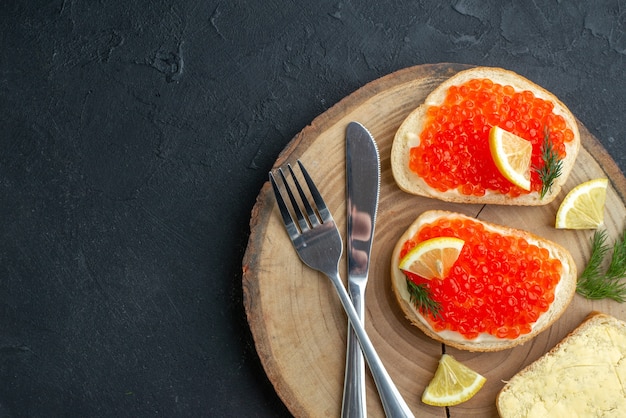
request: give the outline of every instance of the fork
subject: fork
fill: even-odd
[[[312,205],[289,163],[287,167],[300,199],[300,205],[295,194],[290,186],[282,168],[277,169],[291,204],[291,211],[287,206],[274,175],[270,170],[269,177],[282,218],[288,234],[300,258],[307,266],[324,274],[329,278],[337,292],[343,307],[353,327],[379,393],[383,408],[387,417],[410,417],[414,416],[387,372],[363,326],[344,286],[339,273],[339,263],[343,250],[343,243],[337,227],[332,216],[316,186],[302,163],[298,159],[297,163],[301,171],[313,201]]]

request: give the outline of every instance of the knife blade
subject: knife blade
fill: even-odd
[[[365,293],[368,277],[371,250],[374,234],[380,186],[380,158],[375,140],[366,128],[358,122],[350,122],[346,129],[346,178],[347,200],[347,247],[348,291],[362,324],[365,316]],[[342,418],[366,417],[365,372],[365,365],[362,353],[355,334],[348,323],[348,336],[342,408]]]

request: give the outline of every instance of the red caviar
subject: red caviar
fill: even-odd
[[[428,280],[405,271],[407,278],[418,284],[427,285],[433,300],[440,303],[442,319],[429,313],[425,316],[435,331],[457,331],[469,340],[475,338],[482,333],[487,333],[499,338],[513,339],[530,332],[533,324],[547,310],[554,299],[555,289],[560,279],[562,268],[560,260],[550,257],[549,250],[530,243],[523,238],[508,236],[486,230],[481,223],[467,219],[442,218],[432,223],[424,225],[413,238],[404,243],[400,256],[401,258],[421,241],[436,237],[458,237],[466,242],[448,278]]]
[[[572,141],[574,135],[563,117],[553,112],[554,106],[552,102],[538,98],[530,91],[516,91],[509,85],[502,86],[487,79],[473,79],[459,86],[450,87],[444,102],[441,106],[431,106],[427,112],[427,119],[420,137],[420,144],[410,150],[409,167],[433,188],[443,192],[456,189],[462,194],[481,196],[490,190],[514,197],[534,191],[540,191],[542,184],[538,174],[531,169],[531,190],[527,191],[511,183],[499,172],[492,159],[488,145],[489,132],[492,126],[497,126],[531,142],[533,147],[531,167],[543,167],[542,152],[545,129],[549,129],[550,139],[562,159],[566,154],[565,143]]]

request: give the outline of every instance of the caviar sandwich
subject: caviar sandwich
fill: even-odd
[[[516,73],[498,68],[477,67],[458,73],[442,83],[427,96],[423,104],[410,113],[398,129],[392,145],[391,162],[394,179],[400,188],[406,192],[453,202],[517,205],[543,205],[552,201],[569,175],[580,148],[580,136],[575,118],[563,103],[551,93]],[[490,133],[494,127],[527,141],[532,146],[527,165],[519,175],[529,177],[529,187],[525,188],[511,181],[490,148]]]
[[[550,326],[565,310],[575,294],[577,272],[575,263],[568,251],[556,244],[527,232],[485,222],[457,213],[433,210],[422,213],[399,239],[393,251],[391,263],[392,287],[400,306],[409,320],[431,338],[457,348],[472,351],[496,351],[511,348],[532,338]]]

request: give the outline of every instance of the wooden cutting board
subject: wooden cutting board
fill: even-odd
[[[300,158],[318,185],[345,239],[345,128],[350,121],[360,121],[371,131],[379,147],[381,158],[381,183],[380,200],[366,301],[366,329],[389,373],[416,416],[428,417],[480,417],[496,416],[495,399],[505,380],[549,350],[579,324],[590,311],[598,310],[626,320],[626,305],[608,301],[591,302],[577,295],[562,317],[550,328],[525,345],[496,353],[472,353],[445,347],[430,339],[406,320],[396,304],[390,285],[390,266],[392,249],[400,235],[421,212],[430,209],[442,209],[460,212],[499,224],[524,229],[559,243],[570,250],[581,272],[588,258],[593,231],[566,231],[553,229],[556,211],[563,197],[574,186],[591,178],[608,177],[611,181],[606,202],[605,223],[611,244],[625,228],[626,180],[612,159],[585,127],[579,124],[583,145],[575,166],[561,193],[553,203],[543,207],[511,207],[451,204],[406,194],[397,188],[392,177],[390,159],[391,144],[397,128],[409,112],[419,105],[436,85],[467,66],[456,64],[438,64],[410,67],[369,83],[318,117],[292,140],[276,161],[275,168]],[[277,392],[295,417],[340,417],[344,370],[347,320],[336,294],[326,277],[310,269],[300,262],[282,225],[270,186],[266,183],[260,192],[251,217],[251,235],[243,263],[244,302],[248,320],[262,364]],[[488,381],[476,396],[467,402],[449,409],[427,406],[420,402],[421,393],[432,377],[443,350],[485,376]],[[385,416],[372,379],[368,376],[367,402],[369,417]],[[345,259],[340,270],[345,272]]]

